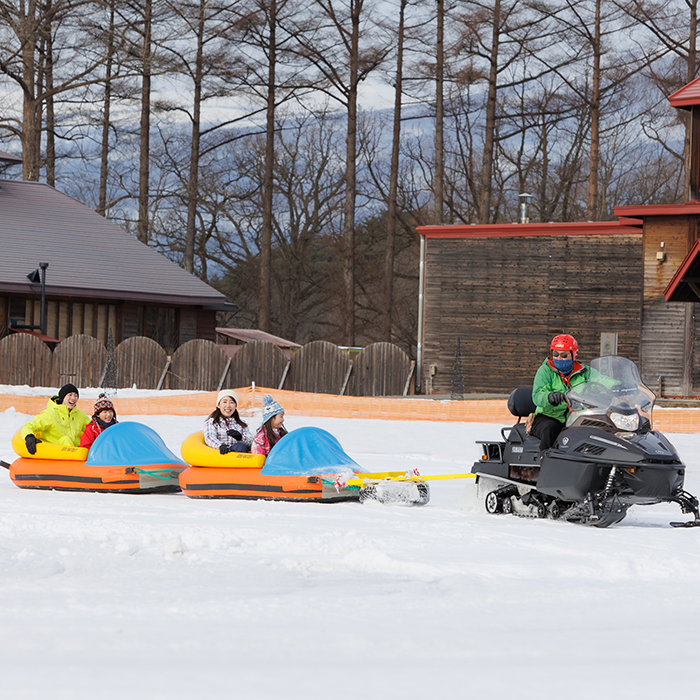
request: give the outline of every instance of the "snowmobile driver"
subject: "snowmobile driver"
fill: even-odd
[[[568,412],[568,407],[565,401],[565,392],[575,386],[589,381],[590,368],[576,361],[578,344],[574,337],[568,334],[562,334],[554,337],[550,345],[550,355],[537,370],[533,385],[532,398],[536,408],[535,415],[529,433],[540,439],[540,453],[552,446],[565,425]]]

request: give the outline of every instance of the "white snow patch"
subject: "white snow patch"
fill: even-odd
[[[133,495],[31,491],[17,488],[0,468],[0,674],[3,698],[156,699],[224,698],[306,700],[465,698],[537,698],[554,692],[575,700],[597,695],[640,700],[694,695],[698,685],[700,605],[700,529],[673,530],[668,521],[687,518],[672,504],[633,508],[622,524],[603,531],[555,521],[486,515],[471,480],[431,481],[431,503],[418,508],[391,508],[377,504],[315,504],[225,500],[191,500],[181,494]],[[466,473],[482,453],[476,439],[498,439],[500,425],[287,417],[289,429],[315,424],[332,432],[358,464],[372,471],[417,468],[425,475]],[[128,418],[150,424],[176,454],[185,436],[201,428],[203,417],[145,416]],[[697,435],[669,436],[688,466],[686,489],[700,494],[700,453]],[[0,413],[0,460],[13,461],[10,438],[28,417],[10,409]]]

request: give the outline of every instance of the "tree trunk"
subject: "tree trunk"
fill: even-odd
[[[152,0],[145,0],[144,9],[144,26],[141,63],[142,62],[141,108],[140,131],[140,153],[137,239],[144,243],[148,243],[149,237],[149,164],[150,140],[150,103],[152,54],[151,39],[152,7]]]
[[[444,193],[444,68],[444,0],[437,0],[437,28],[436,51],[436,91],[435,108],[436,112],[435,121],[435,162],[434,185],[434,224],[441,224],[443,217]],[[404,7],[402,2],[402,13]]]
[[[36,97],[36,43],[37,37],[36,14],[36,0],[28,0],[25,13],[21,16],[19,37],[22,42],[22,77],[24,85],[22,137],[23,180],[39,181],[40,163],[41,103]]]
[[[392,342],[393,285],[395,249],[395,238],[397,219],[397,198],[400,140],[401,128],[402,88],[404,29],[405,11],[407,0],[401,0],[399,24],[397,40],[397,62],[395,86],[395,97],[393,121],[393,134],[387,220],[387,228],[384,279],[384,306],[382,318],[382,337],[385,342]],[[441,4],[443,0],[437,0]]]
[[[356,151],[357,129],[357,101],[359,66],[359,22],[364,0],[351,0],[351,17],[352,27],[350,41],[350,73],[347,112],[346,165],[345,182],[346,188],[345,192],[343,238],[343,276],[344,284],[343,335],[345,344],[351,346],[355,345],[355,304],[354,283],[355,269],[354,249],[356,190]]]
[[[109,141],[112,86],[112,70],[114,55],[115,9],[114,4],[115,0],[110,1],[110,20],[107,41],[108,41],[106,59],[103,115],[102,123],[99,194],[97,212],[105,217],[107,207],[107,185],[109,158]]]
[[[198,171],[199,167],[201,110],[203,71],[203,58],[206,0],[200,0],[197,30],[197,46],[195,62],[193,107],[190,166],[187,189],[187,216],[184,261],[184,269],[189,273],[194,273],[194,258],[196,223],[196,215],[198,199]]]
[[[600,75],[601,69],[600,65],[601,53],[601,0],[596,0],[595,33],[593,51],[593,61],[592,92],[590,105],[591,133],[590,164],[588,190],[587,217],[590,221],[599,219],[598,202],[599,140],[600,105]]]
[[[52,24],[51,20],[52,2],[48,0],[45,8],[46,20],[43,25],[45,54],[45,90],[47,94],[46,102],[46,181],[49,186],[55,187],[56,162],[55,141],[55,120],[53,86],[53,47]]]
[[[499,41],[501,0],[494,0],[493,15],[493,24],[492,43],[490,55],[490,66],[485,121],[484,151],[482,161],[481,186],[479,209],[479,224],[489,224],[491,203],[493,157],[495,140],[496,120],[496,103],[499,53]]]
[[[271,267],[273,188],[275,148],[275,116],[277,47],[276,42],[277,8],[277,0],[271,0],[269,8],[269,54],[267,94],[265,165],[262,196],[262,221],[260,259],[260,281],[258,326],[262,331],[270,332],[271,326]]]

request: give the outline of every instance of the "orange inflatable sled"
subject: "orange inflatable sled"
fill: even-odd
[[[354,472],[353,466],[360,468],[345,454],[340,465],[328,466],[329,445],[314,444],[315,449],[308,449],[305,444],[296,450],[296,443],[310,431],[319,431],[313,428],[303,428],[291,432],[276,445],[266,461],[265,456],[242,453],[230,453],[223,455],[206,445],[201,432],[189,436],[183,443],[181,450],[182,458],[193,466],[180,473],[180,483],[183,493],[192,498],[216,498],[261,499],[316,502],[337,502],[349,500],[359,500],[359,489],[355,487],[334,486],[334,474],[340,472]],[[317,472],[319,452],[323,452],[326,458],[323,469]],[[283,467],[274,466],[281,458]],[[338,443],[332,436],[326,434],[332,442]],[[288,459],[284,453],[294,452]],[[333,453],[334,460],[338,460],[338,455]]]
[[[178,475],[187,466],[168,450],[158,435],[148,427],[137,423],[126,422],[114,425],[99,436],[88,453],[88,449],[52,444],[44,442],[37,444],[37,455],[30,455],[18,430],[12,441],[13,449],[21,456],[9,466],[11,480],[20,488],[32,489],[128,493],[142,493],[175,492],[180,491]]]

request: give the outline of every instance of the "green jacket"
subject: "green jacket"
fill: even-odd
[[[537,406],[535,414],[544,414],[565,423],[567,418],[568,408],[567,404],[563,402],[557,406],[552,406],[549,402],[548,397],[551,392],[567,392],[570,388],[584,383],[589,380],[590,368],[575,361],[573,370],[565,380],[562,374],[551,366],[549,358],[546,358],[539,368],[534,379],[532,395],[533,403]]]
[[[31,433],[45,442],[56,444],[79,447],[82,433],[91,420],[84,412],[76,407],[70,411],[67,406],[56,403],[57,395],[48,400],[47,408],[25,424],[21,430],[21,437],[24,438]]]

